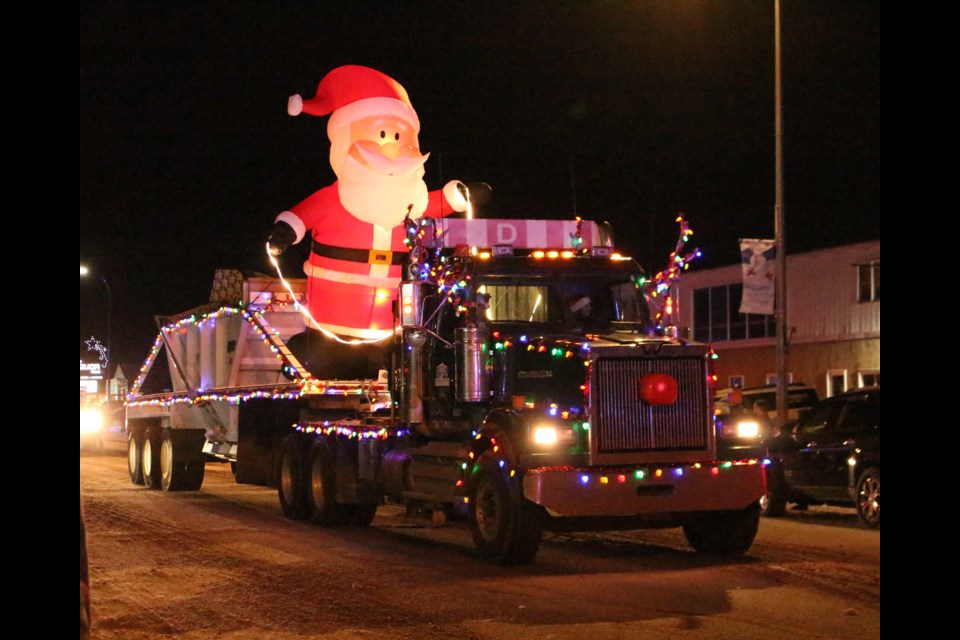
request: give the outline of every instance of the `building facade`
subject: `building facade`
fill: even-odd
[[[816,388],[822,398],[845,390],[880,383],[880,240],[787,256],[786,288],[787,368],[789,381],[805,383]],[[685,272],[676,287],[679,325],[689,328],[694,339],[712,344],[719,357],[717,361],[718,386],[749,387],[776,383],[776,324],[774,315],[743,314],[739,312],[743,286],[742,266],[737,265]]]

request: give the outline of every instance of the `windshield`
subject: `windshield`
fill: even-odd
[[[631,282],[614,282],[596,279],[571,282],[484,284],[478,287],[478,293],[488,295],[487,321],[493,323],[537,323],[554,325],[567,330],[596,330],[611,329],[615,323],[633,323],[645,326],[649,325],[649,315],[640,290]]]

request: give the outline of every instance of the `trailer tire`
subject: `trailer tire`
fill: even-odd
[[[161,476],[160,453],[160,439],[154,431],[145,431],[142,443],[142,468],[144,484],[147,488],[154,489],[160,489],[162,480]]]
[[[742,510],[722,511],[701,513],[691,518],[682,525],[683,531],[688,542],[697,552],[711,554],[734,556],[743,555],[751,546],[758,530],[760,514],[759,501]]]
[[[137,430],[132,430],[128,432],[127,454],[128,460],[128,471],[131,482],[136,485],[144,485],[144,480],[142,462],[142,451],[143,435],[141,431]]]
[[[512,476],[500,466],[499,460],[488,454],[483,454],[478,461],[469,496],[468,522],[475,546],[481,558],[499,565],[523,565],[531,562],[539,549],[542,538],[543,524],[543,509],[523,497],[519,477]]]
[[[345,524],[348,518],[347,510],[341,505],[337,504],[335,495],[333,458],[330,450],[325,442],[318,440],[311,449],[309,465],[307,473],[307,501],[309,513],[309,518],[313,523],[327,527]]]
[[[205,464],[203,460],[195,461],[183,460],[185,453],[177,448],[172,432],[168,429],[164,429],[161,437],[160,454],[161,486],[164,491],[198,491],[202,484],[205,470]]]
[[[287,436],[281,441],[277,469],[277,484],[278,496],[284,516],[293,520],[305,520],[308,515],[308,503],[307,492],[309,485],[305,452],[305,448],[299,438],[292,434]]]

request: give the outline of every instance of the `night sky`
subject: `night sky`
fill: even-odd
[[[425,179],[431,190],[451,179],[488,182],[493,198],[478,214],[483,217],[568,219],[574,216],[612,222],[617,245],[652,272],[662,269],[678,238],[677,214],[684,213],[694,233],[691,242],[704,250],[698,268],[737,263],[739,238],[774,236],[774,0],[702,0],[543,2],[284,2],[193,1],[189,2],[80,2],[80,258],[96,275],[80,281],[80,344],[93,334],[106,343],[109,297],[113,361],[140,365],[156,333],[154,318],[204,304],[216,268],[236,268],[273,274],[262,247],[276,214],[336,179],[328,163],[327,118],[286,115],[287,97],[295,92],[311,98],[321,77],[339,64],[362,64],[383,71],[404,85],[421,120],[420,149],[431,154]],[[880,3],[860,0],[781,0],[786,243],[788,254],[879,238]],[[290,275],[300,275],[303,245],[285,254],[282,264]]]

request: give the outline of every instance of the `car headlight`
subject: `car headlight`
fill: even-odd
[[[80,434],[100,432],[102,430],[104,422],[102,412],[96,408],[84,408],[80,410]]]
[[[754,420],[742,420],[737,422],[735,426],[736,430],[736,436],[740,438],[756,438],[760,436],[760,425],[758,421]]]
[[[541,423],[533,426],[531,433],[532,442],[535,446],[544,447],[549,447],[557,445],[572,445],[575,439],[572,424],[570,425],[551,423]]]
[[[729,419],[729,418],[720,422],[720,427],[718,433],[722,438],[736,438],[745,439],[758,438],[762,435],[760,431],[760,423],[756,420],[751,418]]]

